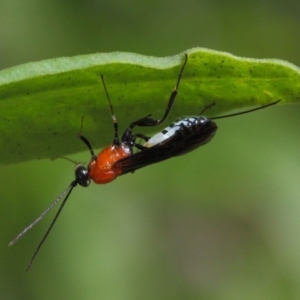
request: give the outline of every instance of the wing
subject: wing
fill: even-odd
[[[119,168],[123,171],[121,175],[131,172],[149,165],[163,161],[172,157],[179,156],[187,153],[192,151],[197,148],[209,142],[213,137],[217,129],[217,125],[213,122],[201,127],[201,131],[199,128],[182,128],[176,132],[173,136],[149,148],[147,148],[128,157],[122,159],[118,161],[113,166]]]

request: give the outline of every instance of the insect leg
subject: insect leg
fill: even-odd
[[[92,158],[95,159],[96,157],[92,147],[88,139],[82,135],[83,124],[84,116],[82,116],[81,126],[80,130],[78,134],[80,139],[84,142],[90,151]]]
[[[131,123],[130,125],[125,131],[122,136],[122,141],[127,141],[132,138],[132,131],[135,126],[146,127],[157,126],[163,122],[167,117],[169,113],[176,98],[178,91],[178,89],[183,71],[186,65],[188,59],[188,55],[186,53],[185,55],[185,59],[180,71],[177,81],[176,85],[171,94],[164,114],[161,120],[159,120],[151,118],[151,115],[147,115],[147,116],[136,121]]]
[[[135,142],[136,138],[140,138],[146,142],[151,138],[143,134],[139,133],[138,133],[132,136],[132,138],[133,146],[140,150],[144,150],[148,148],[140,144]]]
[[[134,135],[136,136],[134,137],[138,137],[142,139],[147,142],[147,141],[151,138],[143,134],[139,133],[138,133]]]
[[[115,135],[113,143],[117,145],[118,143],[119,145],[118,130],[118,123],[116,117],[114,113],[113,106],[110,99],[109,94],[108,94],[103,75],[101,75],[101,78],[102,82],[105,92],[108,102],[109,102],[111,115],[114,127],[114,131]]]

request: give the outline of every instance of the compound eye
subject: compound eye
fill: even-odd
[[[88,169],[85,167],[81,165],[77,165],[75,169],[75,178],[78,184],[82,186],[82,187],[86,187],[89,186],[90,182],[89,174],[88,173]]]

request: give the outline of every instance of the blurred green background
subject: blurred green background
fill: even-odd
[[[0,299],[110,299],[114,300],[139,299],[210,299],[258,299],[300,299],[300,206],[299,109],[297,105],[278,106],[251,114],[218,121],[219,129],[211,143],[190,154],[139,170],[135,174],[121,177],[111,184],[100,186],[93,184],[87,189],[76,188],[51,234],[43,247],[29,273],[23,271],[54,214],[49,216],[11,248],[6,247],[9,241],[44,210],[73,179],[73,167],[69,162],[44,160],[9,166],[1,166],[1,194]],[[281,58],[300,66],[300,1],[278,1],[227,1],[215,0],[155,1],[43,0],[0,0],[0,69],[28,62],[57,57],[100,52],[127,51],[156,56],[174,55],[189,48],[199,46],[232,53],[240,56],[258,58]],[[79,161],[87,161],[90,155],[87,151],[71,157]]]

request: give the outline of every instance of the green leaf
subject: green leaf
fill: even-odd
[[[55,59],[21,65],[0,72],[0,146],[1,152],[0,163],[5,164],[26,161],[31,159],[50,158],[71,154],[87,149],[77,135],[80,129],[81,117],[85,115],[83,133],[90,141],[94,148],[102,147],[111,143],[113,138],[113,128],[108,103],[99,76],[103,74],[119,125],[120,132],[124,131],[130,123],[149,114],[158,119],[162,117],[168,100],[177,80],[178,75],[184,59],[184,53],[164,58],[158,58],[129,53],[114,52]],[[188,62],[183,74],[178,95],[169,117],[164,126],[183,115],[197,115],[206,106],[214,102],[215,106],[207,112],[210,116],[222,114],[226,111],[249,106],[259,106],[281,99],[281,103],[296,103],[300,101],[300,69],[292,64],[279,60],[239,58],[230,54],[199,48],[184,51],[189,55]],[[149,130],[137,128],[136,132],[149,133]],[[152,132],[157,132],[161,128],[151,128]]]

